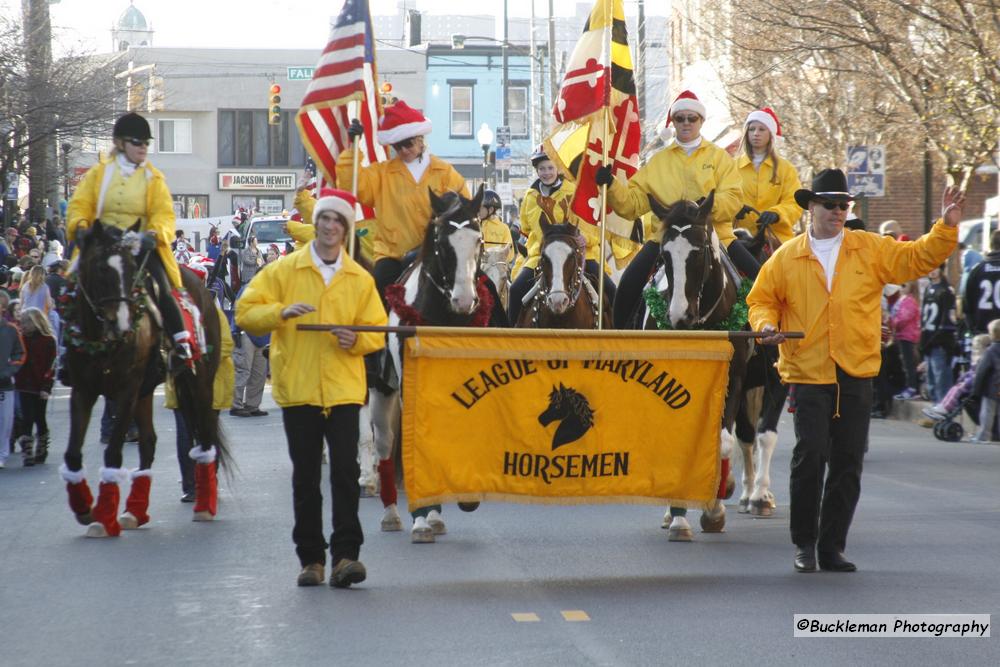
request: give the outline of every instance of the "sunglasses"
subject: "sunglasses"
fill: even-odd
[[[124,141],[136,147],[142,147],[147,146],[151,143],[151,139],[140,139],[127,137],[123,137],[123,141]]]
[[[838,208],[842,211],[847,211],[850,206],[849,202],[818,201],[825,209],[829,210],[833,210]]]
[[[398,151],[412,147],[416,142],[418,138],[410,138],[392,145],[395,150]]]
[[[678,123],[692,124],[697,122],[700,120],[700,116],[694,115],[692,116],[673,116],[673,122]]]

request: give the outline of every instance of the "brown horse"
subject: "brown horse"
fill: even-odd
[[[586,257],[586,240],[577,227],[569,223],[553,225],[555,200],[539,196],[538,201],[543,211],[538,222],[543,234],[540,253],[540,261],[536,283],[528,295],[530,300],[521,311],[515,326],[523,328],[596,329],[599,321],[606,330],[611,328],[611,306],[607,294],[599,309],[599,292],[585,271]],[[564,219],[568,219],[568,208],[566,200],[560,200],[564,213]]]
[[[80,524],[87,525],[88,537],[118,536],[121,529],[135,528],[149,522],[148,507],[156,436],[153,425],[153,389],[163,381],[165,371],[161,353],[162,330],[153,297],[148,293],[144,255],[138,251],[142,240],[135,227],[127,233],[96,221],[80,241],[75,290],[63,304],[66,322],[66,364],[72,384],[70,437],[61,472],[67,484],[70,506]],[[224,463],[229,452],[219,430],[218,414],[212,410],[213,384],[220,357],[220,325],[211,296],[192,271],[182,269],[182,281],[199,313],[206,349],[191,369],[173,378],[180,408],[199,445],[191,449],[196,478],[195,520],[212,520],[217,510],[216,462]],[[102,395],[115,402],[117,415],[104,456],[99,495],[95,506],[82,463],[83,442],[96,398]],[[123,467],[122,447],[127,429],[134,419],[139,427],[139,468],[129,474]],[[128,476],[132,480],[125,513],[118,517],[119,486]]]

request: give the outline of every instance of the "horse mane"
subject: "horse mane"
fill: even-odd
[[[590,407],[586,398],[581,394],[575,390],[569,387],[560,386],[560,388],[553,389],[550,395],[550,400],[553,401],[557,399],[568,401],[571,411],[579,420],[583,426],[589,427],[593,426],[594,420],[593,421],[594,410]]]
[[[443,210],[439,212],[434,210],[432,218],[426,228],[418,259],[422,260],[433,256],[435,234],[434,227],[448,222],[462,222],[478,217],[478,209],[471,215],[465,214],[474,203],[474,200],[467,199],[458,192],[448,191],[436,198]],[[432,197],[432,209],[434,209],[434,200]]]

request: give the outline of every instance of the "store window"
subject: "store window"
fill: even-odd
[[[280,214],[284,209],[284,198],[280,196],[233,195],[232,200],[234,213],[241,208],[252,213],[257,213],[269,215]]]
[[[268,125],[266,111],[262,109],[219,110],[218,115],[218,163],[220,167],[299,167],[304,165],[305,153],[295,125],[293,112],[282,112],[282,122],[277,125]]]
[[[176,218],[186,218],[193,219],[209,217],[209,199],[208,195],[195,195],[173,194],[173,205]]]
[[[449,81],[450,89],[450,137],[464,138],[473,136],[473,82],[463,82]]]
[[[511,136],[515,138],[524,138],[528,137],[530,130],[528,114],[528,89],[527,85],[513,85],[508,88],[507,99],[507,114],[508,124],[510,128]]]
[[[192,150],[192,121],[188,119],[159,119],[158,124],[157,149],[158,153],[175,154],[190,154]]]

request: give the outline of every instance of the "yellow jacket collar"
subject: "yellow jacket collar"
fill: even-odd
[[[397,156],[388,162],[387,167],[388,171],[400,173],[410,173],[402,159]],[[426,156],[430,161],[427,167],[428,171],[435,170],[444,170],[449,168],[449,165],[433,155]]]
[[[312,259],[308,244],[300,248],[287,257],[287,261],[291,261],[296,269],[315,269],[315,265]],[[341,270],[337,273],[344,272],[359,274],[364,273],[364,270],[347,252],[346,246],[342,246],[341,251],[343,253]]]
[[[787,242],[791,247],[791,251],[795,257],[810,257],[812,253],[811,247],[809,241],[809,232],[808,227],[805,232],[794,237],[791,241]],[[845,228],[843,231],[844,236],[841,247],[842,250],[852,250],[858,248],[860,244],[860,240],[856,235],[864,232],[859,232]]]

